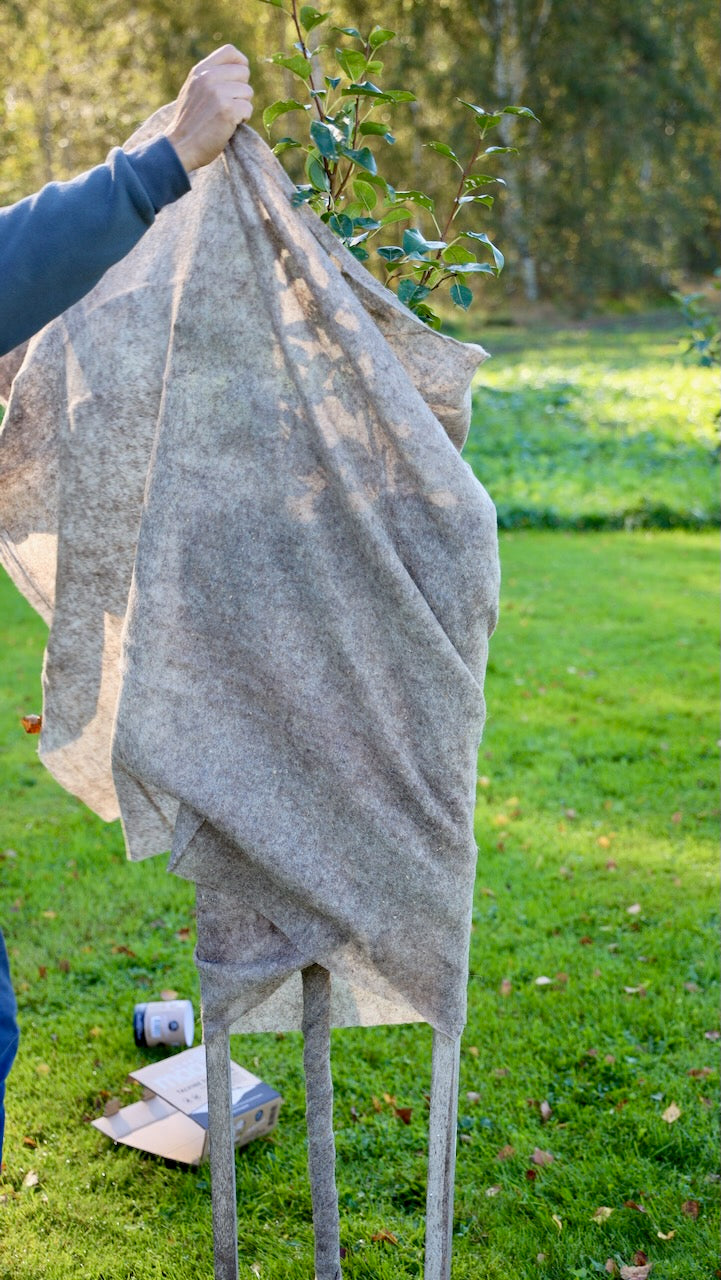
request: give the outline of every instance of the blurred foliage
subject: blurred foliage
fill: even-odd
[[[521,150],[502,170],[509,187],[489,218],[487,234],[503,244],[508,265],[499,288],[518,301],[550,296],[581,311],[599,300],[664,293],[714,268],[719,227],[716,149],[716,105],[720,66],[717,26],[711,0],[648,0],[642,7],[615,0],[473,0],[338,0],[333,15],[366,31],[376,23],[399,32],[385,59],[388,82],[405,83],[417,96],[402,123],[395,122],[394,173],[387,175],[397,186],[440,194],[447,183],[447,160],[424,145],[441,136],[458,154],[468,154],[474,143],[474,121],[458,106],[458,97],[494,108],[509,102],[528,103],[543,124],[505,119],[501,141]],[[174,96],[190,66],[218,44],[232,40],[253,60],[258,129],[263,108],[279,98],[293,96],[292,72],[268,60],[286,45],[285,17],[278,9],[252,0],[150,0],[4,0],[0,8],[1,41],[0,201],[8,204],[49,180],[67,177],[96,163],[154,109]]]

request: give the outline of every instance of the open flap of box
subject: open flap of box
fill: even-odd
[[[146,1098],[91,1122],[95,1127],[114,1140],[163,1157],[191,1164],[197,1163],[206,1156],[208,1120],[207,1084],[204,1046],[200,1046],[131,1072],[130,1078],[145,1086]],[[231,1062],[231,1084],[236,1146],[243,1145],[275,1127],[282,1098],[276,1091],[235,1062]]]

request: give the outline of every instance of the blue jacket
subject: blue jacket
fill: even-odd
[[[129,252],[153,222],[158,211],[190,190],[187,174],[171,143],[163,137],[129,153],[114,148],[107,162],[68,182],[47,184],[40,192],[0,211],[0,356],[14,348],[90,291],[109,267]]]

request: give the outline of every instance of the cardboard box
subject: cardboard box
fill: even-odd
[[[144,1099],[92,1121],[93,1126],[115,1141],[170,1159],[192,1165],[208,1157],[208,1116],[205,1047],[201,1045],[129,1073],[129,1078],[145,1087]],[[236,1063],[231,1061],[231,1077],[236,1147],[242,1146],[274,1129],[282,1099],[276,1091]]]

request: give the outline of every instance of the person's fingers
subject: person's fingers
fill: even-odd
[[[231,44],[227,44],[217,49],[196,65],[194,71],[200,71],[213,66],[228,64],[238,64],[248,66],[248,59],[241,51]]]
[[[249,68],[238,64],[227,65],[225,64],[215,68],[210,68],[195,77],[198,82],[204,85],[211,85],[231,83],[248,84],[250,77]]]

